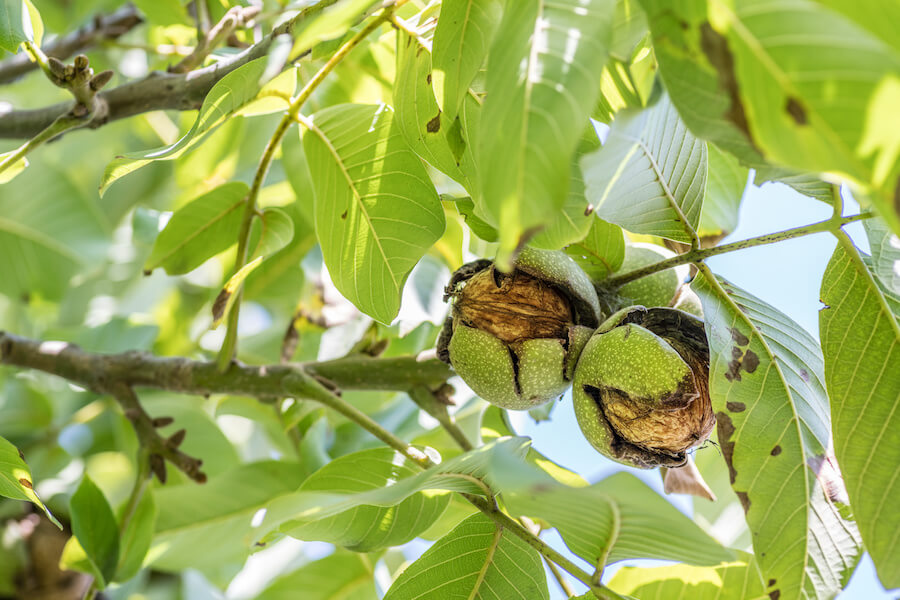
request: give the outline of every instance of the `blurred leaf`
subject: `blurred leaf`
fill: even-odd
[[[233,307],[238,296],[238,292],[245,279],[262,263],[263,257],[259,256],[241,268],[229,278],[217,296],[212,306],[213,323],[209,326],[213,329],[217,328],[227,316]]]
[[[371,559],[363,554],[338,551],[331,555],[306,564],[298,569],[277,578],[257,596],[255,600],[297,600],[299,590],[304,600],[378,600],[373,575],[373,565]]]
[[[433,76],[434,94],[443,113],[452,122],[469,91],[469,86],[482,67],[502,15],[503,0],[445,0],[441,6],[441,14],[434,33],[433,62],[434,67]]]
[[[77,539],[100,579],[99,585],[101,589],[107,586],[115,574],[119,558],[119,530],[111,508],[102,492],[87,475],[84,475],[69,504],[73,534]]]
[[[766,182],[778,182],[786,185],[803,195],[823,202],[829,205],[833,205],[834,186],[822,180],[814,174],[783,168],[767,166],[757,166],[753,184],[759,186]]]
[[[615,5],[612,0],[566,1],[548,4],[533,0],[527,0],[508,6],[490,51],[487,73],[487,93],[481,125],[479,153],[481,194],[485,214],[491,224],[499,227],[502,252],[509,253],[517,246],[523,233],[545,222],[548,208],[557,209],[564,205],[571,175],[571,158],[599,94],[600,73],[606,61]]]
[[[168,485],[155,492],[158,513],[154,538],[147,560],[157,569],[177,572],[189,568],[205,569],[232,562],[242,564],[251,550],[249,539],[253,531],[252,517],[272,499],[294,491],[301,481],[300,468],[296,464],[285,461],[266,461],[240,465],[220,475],[211,477],[205,485],[197,485],[192,482],[177,486]]]
[[[525,438],[506,438],[457,456],[419,473],[406,477],[387,486],[350,494],[343,494],[326,491],[303,490],[275,501],[270,505],[260,532],[262,536],[278,527],[283,530],[293,526],[291,519],[302,521],[327,518],[358,506],[368,505],[379,506],[392,506],[400,503],[414,494],[426,490],[456,491],[479,494],[485,491],[472,479],[483,478],[490,483],[497,474],[493,465],[509,463],[502,458],[524,455],[528,443]],[[395,460],[405,465],[406,460],[397,455]],[[521,469],[528,470],[523,463]]]
[[[0,413],[3,417],[0,421],[0,436],[5,436],[11,438],[33,435],[48,428],[53,420],[54,407],[41,385],[25,381],[20,378],[5,377],[0,385]]]
[[[613,25],[612,41],[610,47],[610,56],[620,61],[630,62],[636,47],[649,33],[646,15],[637,0],[617,0]]]
[[[120,544],[121,552],[115,580],[124,582],[135,576],[138,572],[150,547],[153,536],[157,511],[152,490],[146,489],[141,497],[128,523],[121,535]]]
[[[242,181],[224,184],[197,198],[174,212],[166,226],[159,234],[144,267],[147,272],[162,266],[169,275],[184,274],[196,268],[215,255],[236,244],[245,205],[244,201],[249,189]]]
[[[180,0],[135,0],[135,4],[151,24],[164,26],[178,24],[187,25],[193,24],[185,8]]]
[[[17,51],[21,42],[33,40],[33,30],[28,8],[23,0],[0,0],[0,47],[14,55]]]
[[[107,165],[99,189],[101,197],[109,186],[120,178],[157,160],[175,160],[205,140],[212,131],[229,119],[242,113],[244,109],[256,114],[275,111],[285,108],[288,103],[284,98],[268,92],[262,93],[266,82],[260,81],[266,66],[266,56],[247,63],[224,76],[212,88],[205,98],[192,128],[181,138],[173,144],[147,151],[136,152],[117,157]],[[266,99],[265,105],[258,105],[253,101],[262,96]],[[287,81],[288,94],[294,92]],[[275,78],[279,85],[285,83],[279,78]]]
[[[625,239],[622,229],[617,225],[609,223],[598,217],[594,217],[587,235],[582,240],[567,247],[566,252],[589,276],[595,282],[601,281],[621,268],[625,255]]]
[[[620,472],[588,487],[572,487],[558,483],[546,475],[538,476],[538,471],[530,478],[500,483],[505,489],[504,498],[512,515],[523,515],[544,520],[559,530],[561,536],[572,551],[591,564],[596,564],[604,556],[608,562],[636,558],[651,558],[683,561],[694,564],[711,565],[733,559],[731,552],[717,543],[672,505],[631,474]]]
[[[393,121],[391,109],[384,105],[338,105],[320,111],[307,121],[303,141],[316,193],[316,229],[330,276],[338,290],[363,312],[386,324],[390,323],[399,311],[401,292],[409,273],[428,248],[442,235],[445,225],[443,213],[436,193],[421,162],[407,146]]]
[[[0,436],[0,496],[31,502],[44,511],[48,518],[59,527],[62,527],[42,502],[35,492],[30,470],[19,450],[4,438]]]
[[[708,270],[691,285],[702,301],[710,347],[710,393],[718,424],[718,439],[731,473],[732,486],[743,505],[764,580],[774,579],[778,584],[770,593],[778,592],[783,599],[810,596],[833,597],[847,581],[862,553],[856,524],[848,518],[846,490],[828,448],[831,428],[828,397],[824,388],[823,363],[817,342],[802,328],[774,308],[724,280],[708,277]]]
[[[643,110],[630,110],[620,113],[613,124],[606,142],[601,149],[584,157],[582,161],[587,198],[598,216],[633,232],[660,236],[687,243],[691,242],[691,233],[697,229],[706,185],[708,162],[706,144],[693,136],[681,120],[665,94],[656,104]]]
[[[478,237],[487,242],[496,242],[498,238],[497,230],[475,214],[475,204],[470,197],[462,198],[458,198],[445,195],[441,198],[446,201],[452,201],[455,205],[457,210],[464,220],[469,229]]]
[[[252,255],[255,256],[268,257],[286,247],[294,237],[294,228],[292,219],[284,210],[274,207],[268,207],[263,210],[260,218],[261,228],[259,240]]]
[[[318,13],[314,17],[301,20],[298,26],[294,27],[293,33],[296,37],[290,56],[294,59],[298,58],[316,44],[329,39],[343,37],[351,25],[360,19],[375,4],[377,0],[339,0]]]
[[[701,211],[698,233],[701,237],[726,235],[737,229],[740,204],[748,181],[748,169],[740,165],[736,157],[721,150],[712,144],[708,144],[708,174],[706,190]]]
[[[427,529],[446,510],[450,495],[416,493],[393,506],[383,507],[362,505],[328,518],[281,528],[283,532],[298,539],[324,541],[336,544],[357,552],[367,552],[408,542]],[[300,492],[317,491],[338,494],[351,494],[384,487],[419,472],[415,466],[398,462],[395,450],[388,448],[378,448],[358,452],[335,459],[306,479],[300,487]]]
[[[893,233],[882,219],[872,218],[862,222],[871,250],[872,261],[871,269],[885,288],[896,296],[900,296],[900,236]]]
[[[647,568],[643,567],[625,567],[616,572],[607,584],[614,591],[647,600],[653,599],[686,598],[693,600],[765,600],[768,596],[752,555],[741,553],[741,560],[708,567],[681,565]]]
[[[896,467],[900,462],[900,376],[900,296],[885,289],[873,275],[873,268],[865,262],[845,234],[840,234],[839,242],[822,279],[821,299],[825,306],[820,312],[821,343],[825,361],[826,384],[832,400],[831,413],[833,421],[834,451],[847,484],[847,492],[867,550],[871,554],[881,581],[888,588],[900,587],[900,512],[892,507],[900,489]],[[880,259],[891,253],[895,261],[900,259],[900,249],[886,245],[878,245]],[[886,237],[891,234],[883,224],[879,228]]]
[[[589,124],[582,136],[571,162],[569,186],[565,202],[561,208],[550,215],[544,228],[528,243],[535,247],[555,250],[580,241],[588,234],[593,222],[590,206],[585,196],[585,184],[580,160],[583,156],[600,148],[600,141],[593,124]]]
[[[0,175],[0,185],[10,181],[25,169],[29,165],[29,161],[23,155],[23,157],[8,167]],[[4,161],[6,158],[15,154],[16,150],[12,150],[4,153],[0,153],[0,162]]]
[[[540,555],[522,540],[504,529],[480,513],[468,518],[427,550],[395,580],[385,596],[385,600],[437,600],[449,598],[493,598],[531,600],[550,599]]]

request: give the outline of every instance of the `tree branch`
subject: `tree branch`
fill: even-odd
[[[335,2],[337,0],[319,0],[321,1],[305,9],[292,19],[277,27],[260,42],[240,53],[209,66],[182,74],[154,72],[143,79],[122,85],[98,94],[97,99],[106,105],[106,111],[87,121],[82,127],[97,128],[109,122],[156,110],[198,110],[209,90],[226,75],[251,61],[266,55],[274,38],[284,34],[290,34],[297,24]],[[20,139],[33,137],[71,109],[72,102],[63,102],[46,107],[30,110],[13,110],[0,114],[0,139]]]
[[[101,41],[115,39],[129,31],[143,21],[135,7],[128,5],[108,15],[95,17],[89,25],[67,35],[59,37],[44,45],[42,49],[47,56],[62,60]],[[37,64],[31,61],[26,53],[21,53],[0,62],[0,84],[8,83],[37,68]]]

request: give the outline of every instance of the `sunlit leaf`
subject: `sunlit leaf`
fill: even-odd
[[[31,502],[41,509],[54,524],[61,527],[59,523],[42,502],[35,492],[30,470],[24,459],[17,448],[4,438],[0,436],[0,495],[9,498]]]
[[[317,233],[331,278],[340,292],[363,312],[384,323],[390,323],[399,311],[401,293],[407,277],[420,258],[443,233],[445,224],[443,212],[436,192],[421,162],[408,147],[393,119],[393,110],[383,105],[339,105],[320,111],[307,121],[303,140],[316,195],[315,212]]]
[[[847,484],[847,490],[866,548],[873,558],[881,581],[887,588],[900,587],[900,540],[896,534],[900,529],[900,514],[892,505],[900,490],[896,467],[900,462],[900,376],[900,296],[886,289],[843,233],[822,280],[821,298],[826,307],[820,311],[821,342],[824,356],[826,381],[831,399],[835,451]],[[888,246],[877,246],[879,255],[876,266],[889,254],[895,261],[900,260],[900,249]],[[882,234],[891,235],[881,223]]]
[[[100,579],[99,583],[101,588],[110,582],[115,574],[119,558],[119,533],[117,524],[111,508],[103,493],[86,474],[85,474],[82,480],[70,501],[70,511],[73,534],[77,539]]]
[[[856,524],[849,518],[845,487],[829,447],[830,427],[828,396],[825,392],[822,356],[815,340],[788,317],[741,289],[704,271],[691,285],[702,301],[710,347],[710,393],[718,423],[718,439],[731,473],[732,486],[743,505],[764,580],[776,582],[767,588],[768,593],[778,592],[781,598],[833,597],[847,581],[862,553]]]

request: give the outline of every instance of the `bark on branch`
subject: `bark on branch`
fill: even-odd
[[[358,390],[408,391],[417,386],[438,389],[453,373],[448,366],[435,358],[419,362],[412,356],[381,358],[353,356],[322,362],[252,366],[234,363],[224,372],[219,372],[214,361],[200,361],[182,357],[159,357],[148,353],[133,351],[117,354],[103,354],[86,351],[73,344],[55,341],[37,341],[0,331],[0,364],[33,369],[59,376],[98,393],[117,395],[123,385],[133,388],[153,388],[194,395],[225,394],[264,398],[293,396],[296,389],[296,374],[303,374],[326,380],[340,389]]]
[[[42,49],[47,56],[63,60],[91,46],[100,41],[115,39],[127,32],[143,21],[135,7],[128,5],[108,15],[98,16],[88,25],[67,35],[59,37],[43,46]],[[0,84],[8,83],[37,68],[37,64],[29,59],[26,53],[21,53],[0,62]]]

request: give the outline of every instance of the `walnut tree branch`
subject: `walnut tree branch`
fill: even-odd
[[[78,52],[86,49],[101,41],[116,39],[142,22],[142,20],[135,7],[128,5],[110,14],[95,17],[90,24],[74,32],[57,38],[43,45],[42,49],[47,56],[62,60],[67,58]],[[0,84],[8,83],[37,68],[37,64],[29,59],[27,53],[21,53],[0,62]]]
[[[277,36],[290,33],[303,19],[311,17],[337,0],[319,0],[321,1],[303,10],[290,20],[277,27],[261,41],[240,53],[209,66],[186,73],[178,74],[154,72],[142,79],[124,84],[98,94],[97,99],[105,104],[106,109],[103,114],[86,121],[83,127],[97,128],[109,122],[156,110],[198,110],[209,90],[226,75],[251,61],[266,55],[273,41]],[[71,110],[72,102],[64,102],[37,109],[0,112],[0,139],[14,139],[31,138],[46,128],[60,116]]]

